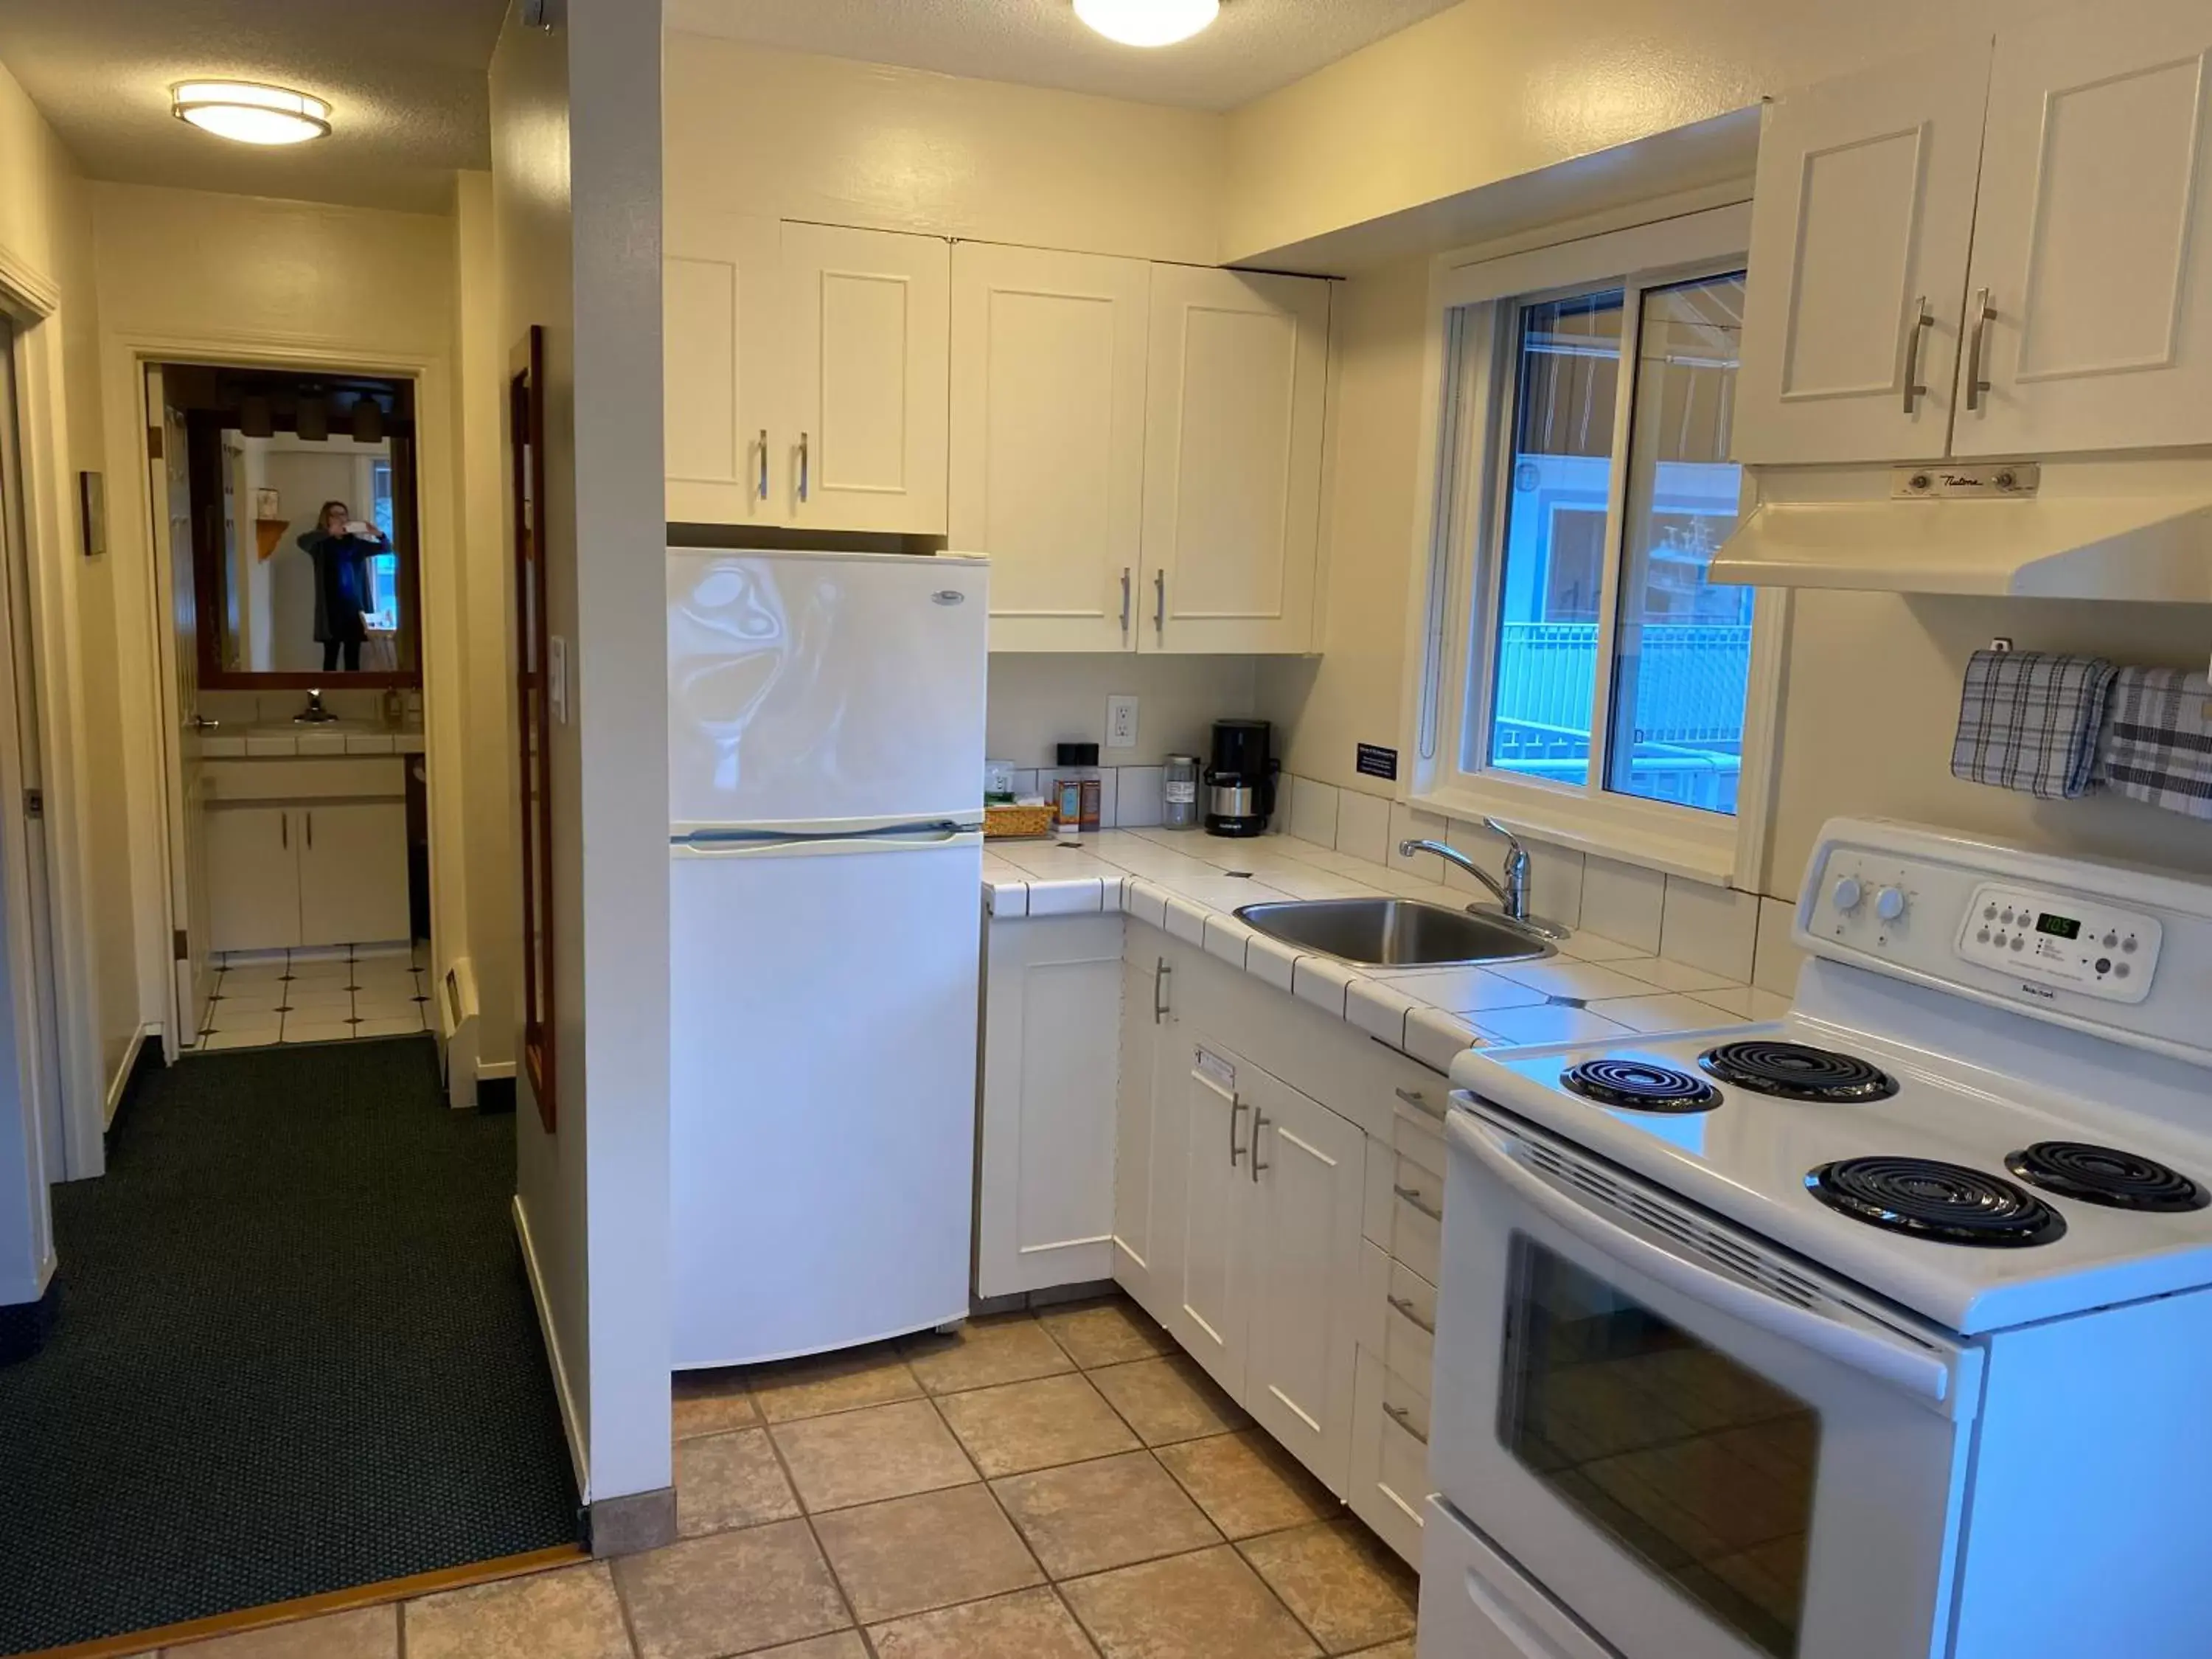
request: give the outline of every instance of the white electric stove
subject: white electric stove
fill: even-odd
[[[2039,854],[1902,824],[1832,823],[1808,870],[1795,935],[1811,957],[1782,1021],[1608,1043],[1469,1052],[1457,1063],[1430,1470],[1437,1487],[1425,1543],[1421,1659],[2151,1659],[2212,1653],[2212,1589],[2199,1499],[2212,1480],[2212,882]]]

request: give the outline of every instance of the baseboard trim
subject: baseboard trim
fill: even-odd
[[[479,1060],[476,1066],[476,1075],[479,1082],[497,1079],[514,1079],[517,1075],[517,1063],[512,1060],[501,1062],[486,1062]]]
[[[580,1503],[588,1504],[590,1491],[586,1444],[576,1407],[525,1208],[520,1193],[512,1200],[512,1209],[527,1278],[552,1373]]]
[[[212,1638],[300,1621],[334,1613],[415,1599],[439,1592],[578,1565],[591,1559],[581,1545],[565,1545],[410,1576],[118,1636],[38,1650],[22,1659],[124,1659]]]
[[[641,1553],[675,1542],[678,1535],[675,1490],[671,1486],[599,1499],[584,1507],[587,1547],[594,1557],[602,1559]]]
[[[157,1024],[142,1023],[133,1033],[106,1087],[102,1130],[112,1126],[143,1049],[149,1040],[159,1036],[161,1029]]]

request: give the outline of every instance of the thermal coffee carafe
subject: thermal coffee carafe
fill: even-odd
[[[1231,837],[1259,836],[1266,831],[1274,805],[1277,765],[1271,755],[1271,726],[1266,720],[1217,720],[1212,728],[1212,762],[1206,775],[1207,809],[1204,825],[1210,835]]]

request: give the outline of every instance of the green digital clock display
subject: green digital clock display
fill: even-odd
[[[2039,915],[2035,928],[2039,933],[2069,940],[2078,940],[2082,925],[2078,920],[2047,913]]]

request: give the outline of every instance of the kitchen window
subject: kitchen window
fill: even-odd
[[[1487,814],[1541,836],[1717,879],[1748,865],[1739,815],[1759,817],[1766,727],[1759,691],[1769,675],[1753,590],[1710,582],[1708,564],[1739,521],[1742,475],[1728,458],[1744,295],[1745,210],[1723,210],[1442,272],[1441,387],[1432,580],[1415,780],[1419,803],[1462,817]]]

